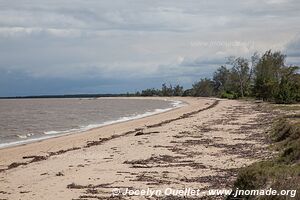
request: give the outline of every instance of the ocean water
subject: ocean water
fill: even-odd
[[[8,100],[4,99],[0,100],[0,148],[16,145],[59,136],[63,134],[73,134],[85,131],[94,128],[119,122],[126,121],[143,117],[170,110],[183,105],[182,102],[176,101],[159,100],[153,99],[130,99],[86,98],[82,99],[76,98],[71,99],[10,99]]]

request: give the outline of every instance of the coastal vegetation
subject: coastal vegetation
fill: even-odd
[[[293,115],[288,115],[277,119],[269,136],[272,142],[272,148],[278,152],[278,155],[271,159],[263,161],[257,162],[240,170],[237,180],[235,181],[233,190],[237,189],[242,190],[250,190],[267,189],[271,188],[278,191],[287,190],[300,191],[300,119],[300,115],[295,114]],[[289,196],[238,196],[239,199],[250,199],[269,200],[274,199],[278,200],[285,199],[300,199],[300,194],[298,193],[293,197]],[[229,196],[227,200],[236,199],[236,197]]]
[[[164,83],[162,86],[161,90],[153,88],[149,89],[142,90],[141,92],[137,92],[136,95],[139,96],[182,96],[184,92],[183,87],[179,85],[174,86],[174,87],[171,85],[172,84],[168,85]]]
[[[184,90],[182,86],[178,85],[175,86],[163,84],[161,89],[147,89],[136,93],[137,96],[186,96],[205,97],[214,96],[224,98],[234,99],[248,97],[252,97],[266,101],[270,101],[278,103],[288,104],[298,102],[300,101],[300,81],[299,66],[287,66],[285,62],[287,56],[279,52],[273,52],[269,50],[260,57],[257,52],[253,54],[250,59],[241,57],[230,57],[225,65],[219,67],[213,74],[213,78],[204,78],[194,83],[190,89]]]

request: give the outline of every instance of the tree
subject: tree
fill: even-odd
[[[142,89],[141,96],[160,96],[160,91],[153,88],[149,89],[143,90]]]
[[[193,96],[193,89],[188,89],[184,91],[182,95],[182,96],[186,97],[187,96]]]
[[[192,87],[193,93],[192,91],[193,96],[197,96],[206,97],[213,96],[214,94],[214,92],[213,81],[209,79],[205,78],[206,79],[202,79],[194,84],[193,85],[193,89]]]
[[[179,85],[176,85],[173,89],[173,96],[182,96],[183,94],[183,87]]]
[[[264,100],[270,100],[274,99],[274,96],[278,93],[280,81],[280,72],[281,70],[284,66],[286,56],[284,55],[280,52],[274,52],[273,54],[271,50],[269,50],[260,58],[254,69],[254,93],[256,97],[261,98]]]
[[[170,83],[169,88],[165,83],[163,84],[162,85],[162,91],[161,89],[162,96],[173,96],[173,88],[171,84]]]
[[[241,97],[245,97],[244,96],[249,94],[250,88],[250,83],[251,75],[250,71],[249,62],[248,60],[242,57],[237,57],[239,58],[231,58],[228,63],[232,65],[231,74],[231,80],[234,81],[234,90],[238,90],[237,91]]]
[[[294,102],[299,101],[300,91],[300,83],[299,74],[296,73],[299,69],[299,67],[295,66],[291,66],[289,67],[285,67],[280,70],[280,84],[279,82],[278,92],[276,93],[275,100],[276,103],[285,103],[285,104]]]
[[[225,67],[226,66],[221,66],[214,72],[213,79],[214,89],[217,94],[221,94],[223,92],[228,92],[228,87],[230,75],[230,70]]]

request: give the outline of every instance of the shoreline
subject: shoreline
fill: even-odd
[[[84,131],[72,134],[68,134],[58,135],[56,137],[52,137],[18,145],[3,147],[0,148],[0,157],[2,158],[0,161],[0,166],[7,165],[9,162],[12,163],[12,161],[19,162],[23,160],[22,157],[29,156],[26,154],[44,155],[47,150],[51,149],[57,151],[65,149],[73,148],[75,146],[81,146],[90,139],[91,140],[96,139],[95,136],[101,137],[110,136],[113,134],[102,134],[97,133],[102,131],[103,128],[105,132],[108,129],[114,129],[114,127],[118,128],[120,126],[126,130],[127,123],[131,126],[136,122],[140,124],[141,122],[146,124],[149,118],[149,124],[152,121],[157,121],[154,119],[158,116],[166,114],[167,115],[171,115],[174,111],[174,116],[191,110],[190,106],[194,107],[198,103],[195,103],[195,98],[187,97],[186,98],[182,97],[132,97],[132,99],[156,99],[174,101],[180,101],[187,105],[179,107],[177,107],[166,111],[143,117],[122,122],[119,122],[98,127],[94,128]],[[71,139],[77,141],[71,146],[64,143],[62,146],[61,142],[68,139]],[[128,97],[102,97],[107,99],[116,98],[124,98],[128,99]],[[44,145],[50,147],[49,149],[45,149]],[[10,158],[8,158],[7,154],[10,154]],[[182,110],[177,113],[175,112],[178,110]],[[181,109],[185,107],[187,109]],[[81,142],[77,140],[83,140]],[[60,144],[54,144],[58,142]],[[196,99],[201,99],[200,97]],[[165,117],[171,117],[167,116]]]
[[[132,116],[128,117],[119,117],[118,119],[104,122],[99,124],[91,124],[81,128],[72,129],[61,131],[47,131],[50,132],[57,132],[53,134],[51,133],[45,133],[45,135],[40,137],[22,140],[18,141],[14,141],[6,143],[1,143],[0,146],[0,150],[2,149],[11,148],[38,142],[54,138],[57,138],[66,136],[74,134],[83,134],[86,132],[103,127],[135,120],[152,116],[171,111],[187,105],[188,103],[183,101],[179,101],[179,100],[162,97],[156,97],[158,98],[153,97],[147,98],[146,96],[146,99],[152,99],[165,101],[169,101],[172,107],[170,107],[162,109],[156,109],[150,112],[145,112],[145,113]],[[144,99],[141,97],[101,97],[101,99]]]

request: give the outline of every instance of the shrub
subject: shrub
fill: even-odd
[[[300,128],[299,115],[292,115],[279,119],[275,124],[271,137],[277,148],[280,152],[277,157],[276,157],[271,160],[258,162],[251,165],[240,170],[237,180],[235,181],[233,190],[237,188],[241,190],[269,189],[269,187],[278,191],[283,190],[296,190],[300,191]],[[277,200],[300,199],[300,194],[298,193],[295,197],[289,196],[239,196],[238,199],[250,200],[254,199],[261,200]],[[232,196],[228,196],[227,199],[230,200],[237,199]]]
[[[238,94],[233,92],[222,92],[221,94],[221,98],[233,99],[237,99],[238,98]]]

